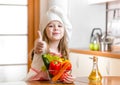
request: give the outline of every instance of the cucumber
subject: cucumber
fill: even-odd
[[[47,59],[45,55],[42,55],[42,58],[45,65],[48,71],[49,68],[49,65],[50,63],[48,59]]]

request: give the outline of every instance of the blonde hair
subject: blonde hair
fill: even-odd
[[[58,51],[61,52],[63,58],[64,56],[65,59],[69,59],[68,55],[69,56],[68,44],[67,41],[66,37],[67,39],[66,35],[67,37],[66,31],[64,31],[64,35],[62,39],[60,40],[58,48]],[[46,33],[46,30],[47,26],[43,32],[43,41],[45,41],[48,45],[49,43],[49,39]]]

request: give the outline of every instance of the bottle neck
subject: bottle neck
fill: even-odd
[[[98,70],[98,63],[97,62],[93,62],[93,68],[94,70]]]
[[[94,70],[98,70],[98,61],[97,57],[93,57],[93,68]]]

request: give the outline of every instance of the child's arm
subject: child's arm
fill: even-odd
[[[34,54],[34,57],[32,62],[31,67],[28,73],[26,78],[25,79],[26,81],[39,80],[48,80],[48,75],[46,71],[41,68],[44,66],[44,63],[42,59],[41,55]]]
[[[44,63],[42,59],[42,54],[48,53],[47,52],[47,44],[43,41],[36,41],[35,44],[32,56],[32,62],[31,67],[29,71],[25,80],[44,80],[48,79],[48,75],[46,71],[44,70],[42,70],[42,69],[44,65]]]

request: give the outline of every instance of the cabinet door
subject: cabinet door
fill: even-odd
[[[90,59],[89,58],[90,56],[80,54],[76,53],[70,53],[70,60],[72,64],[72,75],[76,77],[88,76],[90,73],[92,67],[92,63]]]
[[[100,4],[108,2],[116,1],[118,0],[88,0],[88,4]]]
[[[89,76],[89,75],[92,70],[93,62],[92,57],[94,57],[90,55],[86,55],[75,53],[70,53],[70,58],[72,65],[72,75],[76,77],[80,77]],[[108,69],[109,71],[108,67],[109,67],[108,63],[109,65],[108,58],[100,57],[98,57],[98,67],[100,72],[102,76],[104,76],[108,75]]]
[[[109,75],[112,76],[120,76],[120,59],[110,59],[109,62],[110,62],[109,65]]]

